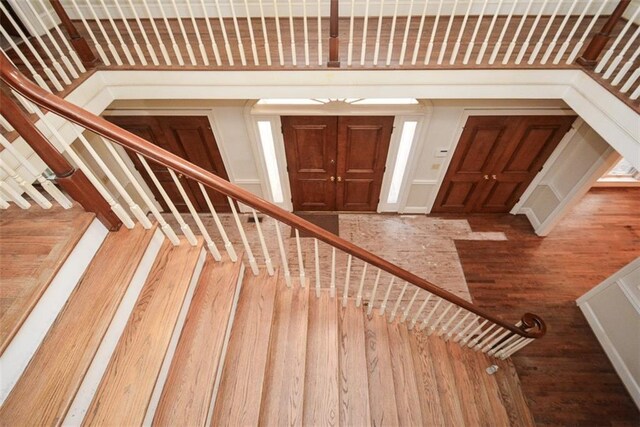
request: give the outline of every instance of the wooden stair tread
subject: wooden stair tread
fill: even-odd
[[[448,357],[456,385],[455,390],[456,390],[466,425],[487,425],[481,423],[479,408],[482,404],[481,396],[477,394],[468,371],[475,369],[475,365],[466,365],[463,353],[470,353],[474,350],[467,348],[461,348],[458,344],[444,343],[449,353]],[[434,337],[434,339],[441,340],[441,338]]]
[[[205,426],[212,397],[216,375],[220,363],[227,325],[231,317],[234,299],[241,270],[241,263],[228,261],[221,263],[214,261],[211,257],[207,257],[176,349],[154,419],[154,425],[176,425]]]
[[[340,411],[340,424],[347,425],[371,425],[371,420],[369,400],[369,390],[364,325],[361,307],[356,307],[354,300],[349,300],[345,307],[339,307],[340,315],[339,343]]]
[[[493,375],[498,385],[504,406],[506,409],[510,422],[512,426],[535,426],[536,424],[521,388],[519,378],[511,360],[506,360],[492,359],[492,363],[498,366],[499,370]]]
[[[276,296],[269,351],[261,408],[260,425],[267,426],[280,425],[301,426],[303,418],[304,383],[306,364],[308,316],[309,306],[309,289],[307,280],[304,288],[301,288],[297,279],[292,279],[293,283],[291,288],[279,286]]]
[[[428,336],[427,340],[429,348],[429,352],[432,357],[434,369],[436,376],[438,392],[443,415],[444,417],[445,425],[464,425],[465,421],[456,388],[456,384],[452,367],[449,360],[450,356],[445,342],[437,336]]]
[[[196,246],[190,246],[184,239],[179,246],[172,246],[169,241],[164,242],[116,348],[84,419],[83,425],[140,425],[144,419],[149,402],[172,335],[174,327],[202,250],[202,242],[200,238]]]
[[[0,306],[0,354],[2,354],[46,289],[91,223],[95,216],[77,207],[66,210],[57,205],[48,210],[35,205],[27,210],[16,208],[3,210],[0,216],[0,248],[0,279],[2,283],[2,300]]]
[[[309,318],[307,336],[307,357],[306,364],[304,410],[303,425],[339,425],[339,385],[338,372],[339,366],[338,343],[338,311],[336,298],[331,298],[327,291],[322,291],[319,298],[316,298],[315,293],[310,293]]]
[[[412,349],[414,366],[416,374],[416,380],[418,388],[418,396],[420,400],[423,420],[426,425],[431,425],[438,426],[445,425],[445,420],[443,414],[438,391],[436,375],[433,358],[429,351],[428,338],[426,334],[413,330],[410,334],[410,342]]]
[[[0,425],[49,425],[61,422],[69,408],[98,347],[154,233],[154,229],[146,230],[138,226],[131,230],[124,228],[108,235],[82,278],[31,360],[27,368],[0,409]]]
[[[405,324],[396,322],[388,323],[389,344],[396,396],[399,424],[408,426],[425,425],[422,418],[420,401],[418,395],[418,390],[409,336],[409,332]]]
[[[248,272],[243,282],[226,356],[220,386],[213,413],[212,425],[236,425],[241,426],[258,424],[262,394],[262,389],[267,361],[271,326],[278,280],[278,273],[271,277],[264,271],[255,277]]]

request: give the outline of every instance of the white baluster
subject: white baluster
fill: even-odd
[[[482,43],[477,57],[475,62],[477,65],[481,64],[486,50],[497,19],[504,1],[505,0],[499,0],[498,4],[492,18],[488,29],[484,39]],[[471,45],[468,50],[468,54],[472,47]],[[513,3],[514,7],[516,3],[515,0]]]
[[[519,36],[528,17],[528,15],[535,0],[530,0],[525,11],[520,20],[519,24],[509,45],[506,53],[502,60],[502,64],[507,64],[516,46],[517,41]],[[544,0],[543,4],[541,8],[541,13],[548,0]],[[537,24],[537,19],[536,21],[533,25]]]
[[[171,65],[172,63],[166,47],[160,34],[156,24],[155,19],[151,13],[147,1],[142,2],[145,9],[145,12],[151,25],[157,41],[160,50],[164,60],[167,65]],[[159,64],[152,46],[150,42],[146,36],[146,31],[140,22],[139,24],[140,30],[145,36],[145,41],[147,44],[147,48],[152,58],[156,58],[153,65],[159,65]],[[133,0],[129,0],[130,2]]]
[[[263,6],[263,0],[259,0],[259,6],[260,16],[263,33],[264,46],[267,65],[270,66],[272,65],[272,61],[269,41],[268,38],[268,32],[265,20],[265,16]]]
[[[429,335],[431,335],[437,328],[437,327],[442,321],[454,305],[451,302],[443,311],[439,317],[436,320],[429,328],[428,336]],[[427,327],[426,323],[424,326]]]
[[[197,63],[193,49],[191,45],[183,23],[175,0],[170,0],[173,7],[177,22],[185,44],[190,61],[193,66],[197,65]]]
[[[350,281],[351,272],[352,256],[350,253],[348,256],[347,264],[347,268],[345,278],[345,282],[343,290],[342,305],[344,307],[346,307],[348,298],[348,294]]]
[[[441,304],[444,300],[440,298],[436,303],[430,312],[427,316],[418,327],[418,330],[422,331],[423,330],[427,327],[433,316],[434,316],[438,309]]]
[[[103,0],[99,0],[99,1],[114,32],[122,50],[130,65],[135,65],[135,62],[131,54],[120,33],[119,29],[111,16],[107,7]]]
[[[375,305],[375,298],[381,274],[381,270],[379,267],[378,269],[372,290],[370,296],[368,304],[367,313],[370,316]],[[363,280],[364,278],[364,272],[363,274]],[[366,263],[365,265],[365,270],[366,268]]]
[[[415,44],[414,47],[411,63],[413,65],[417,64],[416,63],[421,42],[425,19],[426,19],[426,14],[429,2],[428,0],[424,0],[424,3],[420,21]]]
[[[151,179],[169,209],[178,223],[183,234],[190,245],[194,246],[197,244],[197,240],[190,227],[184,220],[173,202],[160,182],[144,157],[138,154],[136,154],[143,167]]]
[[[485,0],[473,31],[471,39],[469,43],[463,60],[463,64],[467,65],[471,56],[475,43],[476,38],[484,16],[488,2],[488,0]],[[495,12],[494,17],[498,15],[502,0],[500,1]],[[491,31],[491,27],[490,27],[488,31]]]
[[[225,246],[225,250],[227,253],[231,261],[235,263],[238,260],[237,255],[233,246],[229,239],[227,234],[211,201],[208,193],[203,185],[198,181],[198,185],[203,196],[214,221]]]
[[[284,65],[284,59],[283,46],[281,30],[280,25],[280,21],[278,13],[278,4],[277,0],[273,0],[274,16],[275,23],[276,27],[277,42],[278,48],[279,62],[281,66]]]
[[[640,54],[640,46],[639,46],[625,64],[621,67],[620,71],[616,75],[616,77],[612,80],[611,85],[615,86],[619,84],[630,69],[633,64]]]
[[[133,4],[132,0],[127,0],[139,30],[143,38],[144,43],[154,65],[158,66],[159,62],[154,49],[149,40],[146,30],[143,26],[138,13],[134,5]],[[140,58],[142,64],[147,66],[147,61],[134,36],[132,34],[132,38],[134,41],[134,47]],[[151,16],[149,20],[153,28],[153,31],[157,34],[157,29],[155,25],[154,21]],[[126,20],[121,10],[121,16]],[[146,1],[145,4],[146,7]]]
[[[514,343],[514,342],[520,338],[520,335],[510,332],[512,336],[509,336],[495,346],[491,348],[491,350],[487,352],[487,355],[492,356],[499,352],[503,349]]]
[[[165,13],[163,5],[163,0],[157,0],[158,8],[166,28],[175,54],[179,65],[182,66],[185,64],[179,47],[176,41],[175,36]],[[151,19],[151,15],[148,11],[150,19]]]
[[[0,115],[0,126],[2,126],[6,131],[10,132],[14,131],[14,129],[9,122],[8,123],[4,117]],[[1,132],[0,135],[1,137]]]
[[[309,66],[310,61],[309,56],[309,51],[308,30],[307,17],[306,4],[306,0],[302,0],[303,16],[303,26],[304,42],[305,64],[307,66]]]
[[[242,38],[239,27],[235,9],[233,0],[229,4],[232,15],[232,19],[235,31],[238,47],[241,57],[241,62],[243,66],[247,65],[244,49],[244,46],[242,42]],[[218,0],[216,0],[216,4],[218,4]]]
[[[442,10],[444,2],[444,0],[440,0],[434,22],[430,38],[425,56],[424,63],[425,65],[429,64],[434,45],[435,38],[437,31]]]
[[[137,55],[140,62],[143,66],[147,66],[147,61],[145,56],[129,24],[128,20],[124,14],[121,8],[118,0],[115,0],[114,3],[123,22],[126,30],[133,44],[134,49]],[[135,8],[132,7],[133,13],[136,17]],[[141,33],[146,36],[146,30]]]
[[[630,96],[630,99],[634,100],[638,98],[639,95],[640,97],[640,86],[634,90]]]
[[[401,319],[401,322],[405,322],[409,315],[411,309],[421,289],[417,287],[409,303],[405,309],[403,313],[403,315]]]
[[[527,339],[528,338],[517,335],[513,336],[517,338],[516,339],[511,341],[506,347],[499,351],[495,354],[495,357],[503,360],[507,358],[506,354],[510,352],[510,350],[516,347],[522,343],[527,340]]]
[[[574,47],[566,62],[567,64],[571,64],[582,48],[587,37],[589,37],[591,33],[592,28],[597,22],[604,8],[608,2],[602,1],[600,7],[597,11],[593,16],[589,24],[583,33],[581,37]]]
[[[611,46],[604,55],[595,68],[595,72],[600,73],[604,68],[615,51],[616,48],[622,40],[640,12],[640,7],[638,7],[631,20],[628,21],[616,38]],[[632,36],[628,39],[626,44],[620,52],[619,56],[612,63],[608,73],[604,75],[605,79],[608,78],[615,69],[628,49],[635,40],[640,30],[637,27],[636,30]]]
[[[224,43],[229,65],[234,66],[234,61],[233,56],[228,38],[227,30],[226,29],[223,16],[220,9],[219,0],[215,0],[215,4],[219,22],[221,29],[223,37]],[[238,43],[238,48],[240,49],[240,53],[243,65],[246,65],[244,51],[242,47],[242,43],[241,38]]]
[[[363,269],[359,286],[356,297],[356,307],[359,307],[362,301],[363,296],[363,292],[365,280],[367,269],[368,264],[365,262],[363,266]]]
[[[494,63],[500,49],[505,36],[507,31],[516,7],[517,5],[517,1],[513,1],[512,6],[508,14],[498,39],[494,46],[493,50],[488,63],[490,64]]]
[[[56,38],[53,35],[50,30],[48,25],[44,23],[39,12],[38,14],[31,3],[33,2],[25,2],[29,8],[33,16],[35,16],[37,21],[47,35],[52,45],[58,54],[61,60],[65,66],[67,70],[73,78],[78,78],[79,76],[70,60],[68,58],[62,49]],[[39,37],[36,32],[35,34],[40,42],[44,47],[46,46]],[[23,22],[27,21],[23,13],[20,19],[23,19]],[[45,6],[44,11],[49,12],[49,8]],[[54,65],[55,68],[55,62]]]
[[[636,39],[640,32],[640,27],[638,27],[634,33],[629,39],[623,48],[614,59],[611,63],[606,71],[603,75],[604,79],[609,79],[613,73],[617,68],[623,59],[627,52],[630,47]],[[633,55],[637,57],[637,53]],[[636,52],[638,51],[636,48]]]
[[[449,328],[450,326],[462,311],[463,309],[464,308],[460,307],[458,309],[441,328],[439,332],[438,331],[438,336],[442,336]]]
[[[527,345],[534,341],[534,339],[532,338],[525,338],[516,345],[506,351],[499,356],[503,360],[511,356],[511,355],[525,347]]]
[[[472,5],[473,5],[473,0],[469,0],[468,7],[466,11],[458,34],[449,63],[452,65],[454,64],[459,50],[461,45],[462,37],[464,33]],[[478,19],[481,20],[480,16]]]
[[[6,199],[4,194],[0,193],[0,209],[8,209],[10,206],[7,199]]]
[[[291,282],[290,270],[289,269],[287,257],[281,232],[278,220],[274,220],[275,226],[279,248],[281,260],[282,267],[284,271],[284,276],[287,287],[291,288],[292,283]]]
[[[481,351],[485,353],[491,349],[508,335],[513,333],[509,330],[504,330],[504,328],[499,328],[496,332],[503,330],[503,333],[491,340],[492,337],[488,337],[485,341],[489,341],[482,349]],[[477,350],[480,345],[480,344],[479,343],[476,347]],[[492,335],[495,336],[495,333]]]
[[[134,228],[134,223],[130,217],[118,202],[115,201],[109,192],[98,178],[92,172],[85,163],[60,134],[56,128],[50,124],[48,119],[44,115],[40,109],[31,104],[33,110],[44,125],[58,142],[65,150],[71,159],[75,164],[84,174],[109,205],[114,213],[123,223],[128,228]],[[76,130],[75,125],[72,129]]]
[[[201,8],[205,22],[211,42],[215,60],[217,65],[220,66],[222,65],[220,54],[218,47],[212,28],[204,0],[200,0]],[[262,0],[260,0],[260,4],[262,8]]]
[[[0,182],[0,195],[8,196],[6,197],[12,201],[18,206],[22,209],[29,209],[32,205],[23,197],[17,192],[9,185],[5,182]]]
[[[57,90],[62,91],[63,87],[58,79],[44,61],[37,50],[34,47],[19,25],[16,22],[1,2],[0,5],[0,9],[4,14],[18,34],[24,44],[33,55],[36,60],[41,66],[43,71]],[[11,39],[11,36],[4,35],[7,40]],[[10,43],[12,47],[16,44],[14,43]],[[6,34],[3,28],[3,35]]]
[[[485,336],[497,326],[497,325],[492,323],[492,324],[488,325],[490,326],[484,330],[478,335],[469,342],[468,347],[469,348],[473,348],[477,343],[481,341],[484,336]]]
[[[35,110],[33,108],[31,103],[25,98],[13,90],[11,90],[12,93],[23,107],[25,111],[29,113],[30,114],[35,114]],[[15,63],[9,58],[7,56],[6,60],[7,59],[11,65],[15,68],[17,68]]]
[[[209,59],[200,33],[191,4],[191,0],[187,0],[186,4],[188,11],[189,17],[195,33],[198,46],[203,62],[205,66],[209,66]]]
[[[36,71],[29,61],[18,47],[9,34],[5,30],[1,25],[0,27],[0,32],[7,41],[13,50],[19,57],[23,64],[25,64],[32,76],[35,82],[41,87],[50,93],[52,91],[42,77]]]
[[[411,0],[410,3],[406,21],[405,25],[405,29],[402,43],[399,61],[400,65],[404,64],[404,60],[406,52],[407,46],[408,35],[409,33],[412,14],[414,4],[414,0]]]
[[[462,326],[469,316],[473,315],[472,314],[471,312],[467,312],[463,318],[459,320],[456,324],[447,334],[445,338],[446,340],[450,339],[461,326]]]
[[[256,276],[260,273],[252,250],[247,239],[245,232],[238,214],[236,209],[234,200],[229,197],[227,197],[236,225],[240,234],[241,239],[253,274]]]
[[[380,44],[381,32],[382,28],[384,9],[384,0],[380,0],[380,9],[379,13],[375,44],[374,51],[374,55],[373,64],[377,66]]]
[[[301,244],[299,235],[299,231],[296,227],[295,232],[295,237],[297,250],[298,262],[300,282],[301,287],[305,287],[305,277],[304,260],[303,260]]]
[[[477,351],[481,349],[485,343],[489,343],[485,345],[489,346],[490,345],[492,341],[499,333],[504,331],[504,328],[500,327],[497,327],[492,333],[486,336],[483,340],[478,342],[474,347],[474,350]]]
[[[335,247],[332,247],[331,268],[330,294],[331,297],[335,297],[336,293],[336,251]]]
[[[365,10],[363,18],[363,29],[362,38],[361,53],[360,64],[363,65],[365,64],[366,51],[367,39],[368,24],[369,16],[369,10],[370,0],[365,0]]]
[[[455,17],[455,13],[457,9],[458,1],[459,0],[455,0],[453,6],[451,14],[448,22],[443,41],[441,47],[437,62],[437,64],[442,64],[447,45],[448,40]]]
[[[267,269],[269,276],[274,276],[274,270],[265,240],[260,223],[259,219],[255,210],[256,209],[251,208],[254,220],[258,234],[261,247],[265,261],[265,265]]]
[[[561,35],[579,0],[573,0],[569,10],[565,15],[552,40],[546,50],[541,60],[540,64],[546,64],[549,58],[556,46],[560,36]]]
[[[426,306],[433,296],[434,295],[429,293],[427,297],[425,299],[420,306],[418,310],[414,315],[411,322],[410,321],[409,330],[410,330],[414,328],[419,318],[424,310]]]
[[[315,266],[315,283],[316,297],[320,298],[320,265],[318,245],[318,241],[315,237],[314,240],[314,244]]]
[[[402,301],[405,292],[409,282],[405,282],[404,286],[403,286],[394,306],[391,312],[391,314],[389,318],[389,323],[393,322],[393,320],[395,320],[396,315]]]
[[[562,0],[557,0],[557,4],[542,33],[539,40],[529,58],[528,64],[533,64],[534,61],[550,28],[550,26],[553,22],[559,8],[562,4]],[[544,10],[546,3],[544,3],[541,7],[539,12],[522,47],[521,48],[516,60],[516,64],[520,64],[521,61],[526,53],[528,47]]]
[[[321,2],[322,0],[317,0],[317,27],[318,49],[318,65],[323,66],[323,60],[322,37],[322,25]]]
[[[39,206],[45,209],[50,209],[52,206],[51,202],[45,197],[30,183],[24,180],[17,172],[17,171],[10,167],[7,163],[0,159],[0,169],[3,169],[8,175],[12,179],[21,187],[23,191],[29,195]]]
[[[77,15],[81,20],[91,39],[97,52],[101,59],[104,64],[108,66],[111,64],[104,50],[98,41],[96,36],[91,27],[77,5],[76,0],[71,0],[71,4],[72,4],[75,10]]]
[[[476,318],[471,322],[470,322],[464,330],[456,336],[454,342],[461,342],[461,345],[466,345],[470,337],[472,337],[476,333],[481,330],[481,329],[489,320],[483,320],[474,330],[469,333],[468,331],[473,327],[474,323],[480,319],[480,317],[476,315]]]
[[[392,277],[382,302],[379,313],[382,315],[385,313],[388,300],[389,296],[394,284],[395,277]]]
[[[632,74],[620,90],[621,93],[625,93],[633,86],[640,76],[640,68],[637,68]]]
[[[387,50],[387,54],[386,65],[390,65],[392,55],[395,35],[395,31],[397,16],[397,12],[398,8],[399,0],[396,0],[393,14],[389,42]],[[409,12],[408,20],[410,18],[411,10]]]
[[[573,37],[579,28],[581,23],[591,6],[594,0],[590,0],[587,4],[583,9],[580,15],[574,24],[572,28],[562,44],[560,48],[553,61],[553,64],[558,64],[562,58],[564,54],[568,48]],[[602,2],[603,8],[606,2]],[[570,17],[570,14],[566,15]],[[580,0],[573,0],[578,1]]]
[[[257,50],[257,46],[255,40],[252,23],[247,0],[244,1],[246,13],[246,17],[250,38],[252,50],[254,65],[259,65],[259,60]]]
[[[39,0],[40,8],[45,11],[49,21],[49,24],[45,24],[45,27],[49,28],[52,27],[58,35],[59,38],[63,43],[69,55],[80,72],[84,73],[86,70],[82,62],[79,58],[76,52],[72,47],[60,28],[60,25],[58,25],[58,21],[53,15],[50,8],[45,4],[45,0]],[[80,76],[70,73],[76,78]],[[63,61],[65,61],[63,56]]]
[[[291,49],[292,65],[297,66],[297,60],[295,40],[295,33],[293,17],[292,1],[288,0],[289,20],[290,33]]]
[[[115,60],[117,65],[121,66],[123,63],[119,55],[107,33],[93,6],[90,1],[86,3],[93,17],[93,19],[96,23],[104,39],[107,44],[107,47]],[[82,12],[77,7],[79,15],[82,15]],[[77,0],[70,0],[75,4]]]
[[[159,224],[161,229],[174,246],[179,244],[179,240],[172,228],[166,222],[147,193],[142,187],[139,182],[130,169],[126,164],[111,142],[103,139],[105,145],[112,156],[116,161],[123,172],[138,194]],[[151,227],[151,223],[145,215],[144,218],[139,218],[140,221],[144,228],[148,229]]]

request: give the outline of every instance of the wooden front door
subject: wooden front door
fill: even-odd
[[[107,116],[107,120],[151,142],[156,145],[193,163],[227,180],[228,176],[219,150],[210,126],[208,118],[204,116]],[[173,203],[180,212],[188,212],[187,206],[166,167],[160,165],[152,161],[148,161],[150,167]],[[209,212],[206,201],[196,181],[179,176],[180,181],[195,209],[199,212]],[[154,194],[156,199],[162,206],[164,210],[168,212],[168,206],[142,164],[134,153],[128,152],[136,168]],[[207,190],[210,199],[217,212],[229,212],[230,208],[226,196],[212,190]]]
[[[575,116],[473,116],[468,119],[434,204],[432,212],[474,213],[505,212],[510,211],[573,123]]]
[[[378,204],[394,117],[380,116],[292,116],[281,118],[282,122],[286,156],[291,187],[293,208],[297,211],[375,211]]]

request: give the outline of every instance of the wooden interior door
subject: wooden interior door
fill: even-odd
[[[336,209],[342,211],[375,211],[378,205],[382,181],[384,173],[394,118],[393,116],[344,116],[338,118],[338,155],[336,185]]]
[[[109,121],[147,140],[164,149],[185,159],[227,180],[228,176],[218,147],[206,116],[107,116]],[[188,208],[166,168],[149,160],[149,166],[165,190],[180,212],[188,212]],[[195,181],[179,177],[181,183],[190,200],[198,212],[209,212],[206,201]],[[141,163],[133,153],[129,153],[134,164],[164,210],[168,212],[168,207]],[[221,212],[229,212],[230,208],[226,196],[212,190],[206,190],[216,211]]]
[[[573,123],[575,116],[473,116],[468,119],[433,207],[432,212],[476,213],[509,212],[519,199]]]

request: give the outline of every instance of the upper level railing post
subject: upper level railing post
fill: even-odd
[[[75,26],[69,17],[59,0],[49,0],[52,6],[65,29],[70,36],[70,40],[80,59],[86,67],[91,67],[96,64],[97,59],[90,47],[85,38],[80,35]]]
[[[330,28],[329,51],[329,56],[328,67],[336,68],[340,67],[339,52],[339,0],[331,0],[330,9]]]
[[[81,170],[76,170],[48,141],[38,130],[26,114],[4,91],[0,91],[0,112],[11,125],[25,140],[29,145],[46,163],[56,175],[56,180],[65,191],[87,211],[94,212],[100,221],[110,230],[116,230],[123,224],[112,211],[109,205],[90,182]]]
[[[592,39],[582,55],[576,60],[579,64],[587,67],[591,67],[595,66],[600,55],[609,40],[611,33],[616,25],[631,2],[630,0],[620,0],[618,4],[600,31],[594,35]]]

